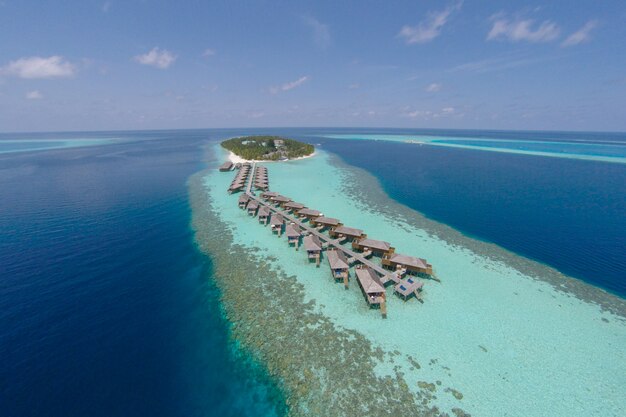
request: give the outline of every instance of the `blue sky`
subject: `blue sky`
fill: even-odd
[[[626,131],[626,1],[524,1],[254,1],[158,1],[154,0],[60,1],[0,0],[0,131],[91,130],[274,126],[374,126],[387,127]]]

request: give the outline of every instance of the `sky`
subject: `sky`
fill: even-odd
[[[0,0],[0,128],[1,132],[299,126],[602,131],[626,131],[626,0],[482,1],[192,1],[126,0]]]

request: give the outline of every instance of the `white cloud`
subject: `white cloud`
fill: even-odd
[[[177,58],[177,56],[173,54],[169,51],[164,49],[162,50],[157,47],[155,47],[148,52],[144,54],[135,56],[134,60],[139,63],[145,65],[153,66],[162,69],[166,69],[174,63]]]
[[[272,94],[276,94],[282,91],[288,91],[300,86],[309,80],[311,78],[308,76],[304,76],[294,81],[289,82],[277,87],[272,87],[271,86],[270,91]]]
[[[102,4],[101,9],[104,13],[108,13],[112,5],[111,1],[107,1]]]
[[[47,58],[39,57],[33,57],[21,58],[6,65],[0,68],[0,75],[6,75],[29,79],[44,79],[70,77],[74,75],[76,70],[74,65],[64,59],[60,56],[52,56]]]
[[[414,110],[406,109],[402,115],[409,118],[414,119],[420,118],[426,120],[436,119],[442,117],[455,115],[457,110],[453,107],[444,107],[440,111],[422,110]]]
[[[312,29],[313,33],[313,40],[317,46],[323,49],[329,46],[331,41],[330,31],[328,25],[322,23],[313,17],[309,16],[303,17],[303,22]]]
[[[348,86],[349,89],[358,89],[360,88],[360,84],[358,83],[353,83]]]
[[[426,85],[425,91],[430,92],[437,92],[441,90],[442,86],[442,84],[440,83],[432,83],[427,86]]]
[[[442,109],[441,112],[444,115],[450,115],[454,113],[455,111],[454,107],[446,107]]]
[[[526,41],[535,43],[540,42],[549,42],[554,40],[560,35],[560,30],[557,24],[549,20],[546,20],[535,26],[535,20],[531,19],[518,19],[511,20],[502,14],[492,16],[493,25],[487,36],[487,40],[507,39],[514,42],[522,41]]]
[[[27,92],[25,96],[27,99],[32,100],[42,99],[43,97],[43,96],[40,91],[36,90],[32,90],[34,91]]]
[[[587,22],[584,26],[577,31],[573,33],[564,40],[561,45],[565,47],[570,46],[578,45],[578,44],[586,42],[590,40],[590,34],[593,29],[597,27],[599,21],[595,20],[592,20]]]
[[[485,73],[495,71],[500,71],[518,67],[532,64],[541,61],[541,60],[534,58],[529,58],[526,56],[518,54],[510,54],[505,56],[492,58],[476,61],[468,62],[449,69],[448,72],[452,72],[465,71],[479,73]]]
[[[453,12],[460,10],[463,2],[459,1],[458,3],[448,6],[444,10],[435,12],[430,12],[425,20],[421,21],[417,26],[411,26],[407,25],[403,26],[397,36],[403,38],[407,44],[424,43],[430,42],[437,37]]]
[[[213,56],[217,53],[216,52],[214,49],[208,48],[204,50],[202,54],[203,57],[208,57]]]

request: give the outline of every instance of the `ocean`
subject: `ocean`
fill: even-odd
[[[501,146],[497,139],[560,142],[584,141],[585,135],[561,133],[330,129],[219,129],[207,130],[0,135],[0,140],[30,140],[28,145],[4,143],[0,156],[0,395],[4,415],[152,415],[156,416],[257,415],[340,415],[348,409],[363,416],[371,398],[370,416],[378,406],[401,413],[496,415],[539,415],[548,408],[553,415],[616,415],[623,406],[624,322],[612,296],[586,299],[586,285],[565,293],[558,289],[561,278],[551,267],[624,298],[626,164],[589,159],[618,155],[614,150],[567,149],[576,156],[539,156],[531,152],[559,152],[559,144],[514,146],[516,153],[479,150],[471,146]],[[443,282],[425,281],[424,304],[391,299],[387,321],[366,308],[355,285],[342,292],[328,279],[326,267],[316,268],[236,207],[236,198],[224,192],[233,175],[215,170],[225,156],[217,144],[220,139],[253,133],[286,135],[321,145],[315,158],[268,166],[271,188],[365,230],[374,238],[392,241],[399,251],[427,257]],[[491,139],[493,143],[463,141],[464,148],[402,143],[404,136],[437,138],[459,145],[458,138]],[[592,142],[619,146],[625,135],[597,134]],[[422,405],[413,409],[410,397]],[[584,383],[573,376],[585,374]],[[535,279],[544,274],[554,280]]]
[[[115,133],[120,142],[108,145],[0,155],[0,357],[0,414],[7,417],[30,416],[219,416],[277,415],[282,407],[279,393],[260,367],[229,340],[228,325],[219,303],[220,293],[211,279],[212,260],[197,251],[194,242],[186,179],[204,166],[202,145],[208,135],[194,132]],[[59,135],[79,141],[85,134]],[[91,137],[111,134],[87,134]]]
[[[423,146],[387,141],[351,141],[321,138],[310,138],[351,165],[365,169],[377,178],[391,197],[437,221],[451,226],[470,236],[493,243],[526,257],[549,265],[568,275],[578,278],[624,297],[626,293],[626,164],[591,160],[541,156],[433,146]],[[532,139],[541,143],[541,151],[568,152],[570,146],[581,147],[586,143],[597,147],[591,152],[599,152],[605,147],[618,156],[626,158],[626,134],[616,134],[507,132],[506,137],[508,147],[515,147],[518,141]],[[472,136],[493,137],[493,132],[472,132]],[[440,137],[459,135],[456,131],[440,131]],[[420,131],[413,131],[413,136],[425,135]]]

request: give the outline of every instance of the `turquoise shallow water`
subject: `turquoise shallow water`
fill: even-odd
[[[418,382],[440,383],[434,403],[447,412],[458,406],[475,415],[488,416],[518,415],[539,416],[548,414],[556,416],[618,416],[626,407],[623,390],[626,385],[626,326],[624,320],[592,303],[558,290],[551,284],[533,277],[545,267],[522,269],[513,267],[517,257],[510,253],[503,257],[509,261],[495,260],[476,250],[472,239],[459,240],[452,229],[439,234],[427,233],[420,223],[426,219],[384,197],[347,198],[346,186],[358,184],[363,178],[373,181],[366,173],[334,164],[330,155],[322,151],[314,158],[284,163],[268,164],[271,188],[333,217],[341,218],[346,225],[363,229],[372,237],[389,241],[401,252],[427,258],[443,283],[425,281],[424,305],[413,300],[405,303],[391,296],[388,306],[389,318],[382,321],[378,312],[367,308],[355,283],[346,291],[332,281],[324,262],[319,269],[309,264],[305,257],[236,207],[236,197],[224,192],[232,178],[232,173],[211,172],[205,180],[220,217],[231,229],[236,243],[250,249],[259,248],[256,256],[297,279],[303,287],[306,299],[314,301],[317,310],[342,329],[356,331],[387,353],[374,370],[380,375],[391,374],[395,366],[400,368],[409,387],[417,392],[420,388]],[[415,368],[408,355],[421,364],[419,369]],[[455,397],[454,392],[462,392],[462,400]]]
[[[439,136],[409,135],[353,134],[332,134],[323,136],[328,138],[350,140],[379,140],[410,143],[417,145],[439,146],[495,152],[511,153],[572,159],[591,160],[618,163],[626,163],[626,143],[620,142],[609,143],[592,141],[575,143],[571,142],[503,139],[482,139],[463,137],[443,138]]]
[[[5,153],[11,153],[31,151],[39,151],[57,149],[61,149],[77,147],[94,146],[99,146],[114,143],[115,139],[99,139],[88,138],[84,139],[30,139],[8,140],[6,139],[0,140],[0,154]]]

